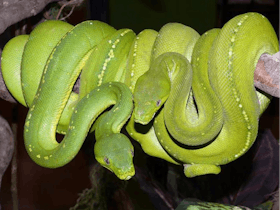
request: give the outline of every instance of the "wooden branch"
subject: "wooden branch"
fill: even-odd
[[[277,53],[273,55],[263,54],[260,58],[256,67],[254,74],[254,83],[256,87],[273,96],[279,98],[279,89],[280,61],[280,52]]]
[[[260,58],[257,64],[255,71],[254,77],[255,87],[275,97],[279,97],[279,88],[280,60],[280,52],[279,52],[275,54],[271,56],[272,55],[263,54]],[[7,89],[3,80],[2,73],[0,69],[0,98],[1,98],[12,103],[16,103],[15,99],[13,98]],[[79,85],[79,80],[75,83],[74,91],[78,93]],[[0,55],[2,53],[0,48]],[[1,62],[0,60],[0,64],[1,66]]]

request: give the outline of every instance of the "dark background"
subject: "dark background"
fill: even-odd
[[[100,0],[96,1],[85,1],[81,7],[76,8],[68,22],[76,24],[86,19],[97,19],[108,23],[117,29],[124,28],[131,28],[137,33],[144,29],[149,28],[154,29],[158,31],[165,23],[172,22],[179,22],[189,26],[195,29],[201,34],[210,29],[216,27],[220,27],[228,20],[236,15],[250,11],[256,11],[262,13],[270,20],[279,36],[279,1],[247,1],[247,4],[229,4],[232,2],[243,2],[245,1],[182,0],[107,0]],[[18,162],[18,192],[20,209],[37,210],[54,209],[63,210],[75,205],[78,195],[83,189],[91,187],[89,177],[88,156],[87,152],[80,151],[73,161],[61,168],[57,169],[46,169],[36,165],[29,157],[25,150],[22,137],[23,133],[23,126],[27,110],[26,108],[20,105],[13,105],[1,99],[0,100],[1,107],[0,113],[11,125],[13,121],[18,123],[18,154],[17,158]],[[279,140],[279,99],[274,98],[270,105],[261,118],[260,123],[260,130],[270,129],[275,138]],[[141,193],[139,189],[139,183],[132,179],[128,182],[127,191],[132,197],[135,209],[155,209],[148,197],[145,193]],[[11,183],[11,167],[9,167],[4,176],[2,182],[2,187],[0,193],[0,202],[4,210],[8,210],[12,209],[12,201],[10,189]],[[9,28],[5,34],[1,36],[2,46],[9,38]],[[139,164],[146,164],[140,159]],[[34,20],[43,14],[39,14]],[[258,4],[262,2],[267,4]]]

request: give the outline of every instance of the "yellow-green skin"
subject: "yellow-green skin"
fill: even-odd
[[[122,127],[129,117],[133,108],[132,99],[132,95],[128,87],[121,83],[100,84],[99,87],[89,93],[85,94],[83,98],[74,96],[72,103],[66,111],[66,124],[62,127],[65,134],[63,141],[59,144],[56,140],[56,136],[57,126],[61,115],[71,94],[73,85],[89,57],[97,45],[101,43],[103,39],[117,31],[105,23],[97,21],[86,21],[81,23],[74,27],[61,21],[46,21],[38,26],[37,31],[45,32],[45,34],[37,33],[35,28],[33,35],[27,36],[20,36],[13,39],[5,46],[2,56],[2,68],[3,76],[8,87],[12,87],[16,83],[9,79],[14,77],[14,72],[10,71],[10,63],[17,63],[18,68],[21,64],[22,71],[32,74],[31,69],[26,69],[26,66],[33,67],[35,71],[40,68],[42,73],[36,72],[38,78],[42,75],[38,89],[35,95],[29,96],[33,94],[27,91],[30,88],[34,91],[31,85],[37,86],[33,82],[33,76],[23,76],[17,80],[28,94],[19,94],[20,96],[24,95],[25,101],[21,99],[22,103],[30,107],[26,120],[24,130],[24,137],[26,149],[31,158],[38,164],[44,167],[53,168],[61,167],[73,159],[78,152],[94,120],[106,109],[111,105],[115,105],[102,120],[97,128],[98,132],[103,134],[97,136],[94,150],[96,159],[105,167],[112,171],[121,179],[129,179],[133,176],[135,172],[132,160],[133,156],[133,146],[127,137],[119,133]],[[23,39],[22,49],[18,52],[14,50]],[[55,39],[50,35],[60,34]],[[39,51],[36,51],[36,45],[42,46],[38,47]],[[123,36],[122,31],[117,34]],[[49,45],[48,46],[40,45],[42,43]],[[65,133],[65,126],[68,127]],[[40,50],[42,54],[38,55]],[[32,44],[28,44],[29,40]]]
[[[166,95],[162,92],[167,92],[171,89],[170,97],[174,104],[166,104],[154,121],[154,128],[159,141],[169,155],[184,163],[185,168],[184,170],[186,177],[192,177],[204,174],[212,173],[216,174],[220,172],[220,165],[226,164],[242,156],[252,145],[256,138],[258,130],[258,123],[259,117],[269,103],[269,98],[256,92],[253,79],[255,67],[259,58],[263,53],[274,54],[279,50],[279,46],[276,34],[268,20],[263,16],[257,13],[247,13],[235,17],[225,24],[221,30],[215,29],[208,32],[201,36],[197,42],[193,52],[191,61],[194,75],[198,69],[209,75],[210,87],[207,83],[207,79],[201,82],[192,87],[195,99],[197,103],[203,103],[204,98],[206,103],[205,106],[209,106],[214,114],[218,113],[217,107],[213,106],[216,94],[221,104],[223,117],[221,129],[216,133],[216,137],[212,138],[209,143],[198,148],[192,148],[188,149],[180,146],[169,136],[169,131],[173,130],[173,135],[177,132],[179,137],[181,133],[179,123],[184,122],[185,114],[187,119],[188,113],[196,124],[200,116],[200,112],[198,115],[190,113],[191,108],[185,112],[181,113],[176,110],[178,107],[176,103],[180,101],[188,102],[191,100],[181,97],[182,93],[189,88],[192,79],[185,79],[184,85],[172,78],[169,86],[165,76],[160,75],[159,70],[156,78],[160,78],[163,80],[157,83],[154,76],[151,80],[152,82],[148,83],[146,78],[146,84],[164,84],[156,91],[159,95],[149,98],[147,91],[156,87],[145,87],[141,97],[141,87],[139,87],[139,93],[136,92],[138,88],[136,83],[134,98],[137,112],[145,112],[141,109],[145,106],[137,106],[138,103],[145,104],[153,104],[149,110],[158,110],[157,101],[165,101]],[[190,65],[183,65],[184,59],[179,56],[174,55],[172,59],[168,55],[160,62],[164,63],[162,71],[167,71],[181,65],[183,70],[190,69]],[[149,117],[143,116],[135,115],[136,120],[140,121],[145,118],[150,119],[153,117],[153,113],[148,111]],[[204,142],[203,137],[204,130],[201,130],[197,137],[198,145]],[[204,97],[197,94],[195,88],[199,88],[199,91],[205,91]],[[186,146],[196,145],[194,140],[188,143],[186,138]],[[210,115],[211,120],[203,122],[213,123],[214,115]],[[159,68],[155,67],[150,69],[156,70]],[[139,77],[139,86],[142,79]],[[173,113],[175,120],[171,119]],[[170,103],[168,97],[166,103]],[[165,96],[162,99],[160,94]],[[161,57],[157,57],[155,62]],[[215,95],[210,93],[214,91]],[[206,96],[215,96],[209,98]],[[169,117],[165,116],[169,113]],[[170,120],[169,124],[166,122]]]

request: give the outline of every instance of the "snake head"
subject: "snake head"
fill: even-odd
[[[137,80],[134,92],[134,103],[135,107],[134,112],[135,122],[140,123],[144,125],[149,123],[152,120],[156,113],[162,106],[168,97],[170,90],[170,81],[163,78],[159,75],[157,77],[151,76],[149,71],[144,74]]]
[[[108,136],[103,136],[96,141],[94,148],[94,152],[96,160],[103,166],[115,174],[119,179],[124,180],[129,180],[135,173],[133,162],[134,150],[132,145],[129,139],[124,135],[120,133],[115,133]]]

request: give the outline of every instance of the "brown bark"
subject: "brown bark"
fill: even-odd
[[[0,34],[2,34],[6,29],[8,27],[24,19],[29,17],[34,16],[43,10],[46,6],[49,3],[58,1],[60,0],[29,0],[25,1],[15,0],[0,0]]]
[[[254,75],[255,86],[261,90],[275,97],[279,97],[279,86],[280,56],[280,52],[277,53],[273,55],[263,54],[260,58],[257,65],[255,70]]]
[[[2,177],[8,166],[12,158],[14,149],[14,138],[13,133],[10,127],[8,122],[2,117],[0,115],[0,190],[1,188],[1,183]],[[0,208],[1,210],[1,206]]]

